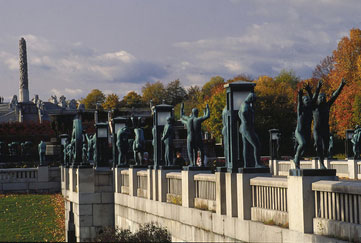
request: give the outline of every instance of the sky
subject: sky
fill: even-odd
[[[293,70],[302,80],[311,77],[313,69],[325,57],[332,54],[341,38],[348,35],[351,28],[361,28],[361,0],[151,0],[54,0],[10,1],[0,0],[0,94],[8,102],[14,94],[18,95],[19,81],[19,57],[18,44],[21,37],[26,38],[27,46],[30,98],[37,94],[43,100],[47,100],[52,95],[65,96],[69,99],[85,97],[92,89],[100,89],[106,94],[115,93],[121,98],[129,92],[133,90],[139,93],[146,82],[162,81],[165,85],[178,78],[185,88],[195,85],[201,86],[217,74],[227,80],[241,74],[247,74],[256,79],[262,75],[275,76],[282,70]]]

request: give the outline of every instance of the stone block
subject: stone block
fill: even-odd
[[[26,191],[28,188],[28,184],[26,183],[3,183],[3,191]]]
[[[313,233],[313,220],[315,212],[315,198],[314,193],[312,190],[312,183],[317,181],[324,180],[337,180],[337,177],[333,176],[323,176],[314,174],[316,175],[304,176],[289,176],[288,179],[287,202],[289,215],[289,229],[292,230],[304,233]],[[316,169],[314,173],[318,172]]]
[[[152,169],[152,183],[153,181],[152,188],[152,199],[156,201],[158,200],[158,178],[157,180],[158,176],[158,170],[154,169],[153,171]]]
[[[38,182],[48,182],[49,180],[49,167],[47,166],[41,166],[39,167],[38,168]]]
[[[81,216],[88,215],[92,215],[92,204],[79,204],[81,205],[74,203],[73,205],[73,209],[75,214]]]
[[[101,202],[104,203],[113,203],[114,201],[114,193],[106,192],[102,192],[101,195]]]
[[[92,168],[80,168],[78,169],[77,170],[77,181],[78,191],[84,193],[93,193],[94,191],[94,169]]]
[[[114,205],[112,204],[93,204],[93,225],[96,226],[100,226],[104,227],[109,226],[113,226],[114,224]]]
[[[77,193],[78,197],[78,202],[76,203],[83,204],[88,204],[97,203],[101,203],[101,193]]]

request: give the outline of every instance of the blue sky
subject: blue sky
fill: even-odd
[[[92,89],[97,88],[106,93],[115,93],[122,97],[130,90],[140,91],[145,82],[161,81],[165,84],[179,78],[184,86],[202,85],[213,76],[218,75],[228,79],[245,72],[255,78],[261,75],[277,75],[281,69],[293,70],[302,78],[309,78],[315,66],[335,49],[341,37],[348,35],[350,28],[361,28],[361,1],[357,0],[199,0],[184,0],[180,1],[166,0],[120,0],[38,1],[4,1],[0,1],[0,78],[2,86],[0,94],[8,99],[13,95],[18,93],[19,70],[18,66],[18,41],[22,36],[27,40],[30,97],[38,93],[41,99],[46,100],[52,95],[65,95],[68,99],[84,97]]]

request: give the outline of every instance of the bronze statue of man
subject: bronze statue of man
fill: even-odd
[[[195,166],[196,162],[197,152],[199,149],[201,158],[201,166],[204,166],[204,151],[202,138],[201,131],[201,123],[210,117],[210,111],[207,103],[206,108],[202,117],[198,117],[198,108],[193,108],[190,116],[184,115],[184,103],[182,103],[180,111],[181,122],[186,125],[187,129],[187,147],[188,155],[190,163],[190,166]]]
[[[345,79],[342,80],[338,88],[332,95],[330,99],[326,102],[326,95],[323,93],[320,94],[313,110],[313,115],[314,123],[313,132],[315,143],[316,150],[320,161],[321,169],[327,169],[324,165],[324,158],[325,154],[327,155],[329,144],[330,133],[329,122],[329,115],[330,109],[332,105],[335,101],[341,92],[346,83]]]
[[[312,116],[312,110],[315,105],[321,88],[323,83],[319,81],[315,94],[312,95],[311,87],[307,84],[305,88],[309,96],[303,96],[303,92],[302,89],[298,90],[298,94],[297,117],[297,124],[295,132],[295,137],[297,144],[296,152],[294,159],[295,166],[298,170],[300,167],[300,160],[303,153],[306,145],[310,144],[311,135],[310,137],[311,132]]]
[[[134,159],[136,165],[141,165],[143,161],[143,154],[145,147],[145,143],[144,132],[142,128],[141,127],[141,117],[135,118],[136,117],[132,117],[132,122],[133,122],[135,138],[133,143],[133,147]]]
[[[255,167],[263,167],[260,162],[260,142],[254,128],[254,108],[253,108],[256,97],[254,93],[250,93],[241,105],[238,114],[241,121],[240,129],[240,133],[242,134],[243,149],[244,167],[247,167],[250,163],[248,160],[249,157],[248,154],[250,152],[248,148],[250,144],[253,148],[253,154],[255,163]]]
[[[168,118],[167,116],[167,122],[164,127],[163,134],[161,140],[164,143],[165,147],[165,151],[164,156],[165,160],[165,165],[169,165],[168,166],[174,165],[173,155],[174,153],[174,146],[173,142],[174,136],[173,119],[170,115]]]
[[[118,155],[118,165],[123,165],[127,163],[128,162],[128,158],[127,154],[129,149],[129,144],[128,139],[130,135],[130,131],[128,127],[125,124],[125,126],[118,130],[117,135],[116,133],[117,138],[116,147],[117,145]]]

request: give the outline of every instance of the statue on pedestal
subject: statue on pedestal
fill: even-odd
[[[134,129],[135,138],[133,144],[134,160],[136,165],[141,165],[143,160],[143,154],[145,147],[145,142],[143,129],[141,127],[141,117],[136,118],[132,117],[132,121],[135,128]]]
[[[174,156],[174,146],[173,142],[174,136],[174,130],[173,123],[174,119],[170,116],[168,117],[167,118],[167,122],[165,126],[164,127],[163,134],[161,140],[164,143],[165,147],[165,155],[164,153],[165,159],[165,165],[172,166],[170,165],[174,165],[173,154]]]
[[[295,165],[296,169],[300,169],[300,161],[301,157],[304,152],[305,146],[310,143],[311,137],[312,111],[315,105],[318,98],[319,93],[323,83],[320,80],[319,82],[314,95],[312,95],[311,87],[307,84],[304,89],[308,92],[309,96],[303,96],[303,93],[302,89],[298,90],[298,95],[297,118],[297,124],[295,132],[295,137],[297,144],[294,160]]]
[[[207,103],[206,108],[202,117],[198,117],[198,109],[193,107],[191,115],[187,116],[184,113],[184,103],[182,103],[180,111],[181,122],[187,127],[187,147],[188,155],[190,163],[190,166],[195,166],[196,164],[197,152],[200,151],[201,161],[201,166],[204,166],[204,151],[201,130],[201,123],[210,117],[210,111]]]
[[[359,159],[360,155],[361,139],[361,127],[357,125],[355,128],[354,133],[352,137],[351,141],[353,145],[354,160]]]
[[[118,152],[118,165],[122,165],[127,164],[128,160],[128,156],[127,156],[129,148],[129,143],[128,139],[130,135],[130,131],[128,127],[125,125],[126,126],[120,129],[119,129],[116,135],[117,136],[117,140],[116,144]]]
[[[41,141],[38,146],[39,156],[40,162],[40,166],[44,166],[46,161],[45,159],[46,147],[46,143],[43,141]]]
[[[254,128],[254,108],[253,108],[256,97],[254,93],[250,93],[241,105],[238,114],[241,121],[240,132],[242,135],[243,148],[244,168],[251,164],[249,154],[253,149],[253,154],[255,163],[255,167],[259,168],[260,167],[264,167],[260,162],[260,143],[257,135]],[[253,148],[251,150],[249,145]]]
[[[85,134],[85,137],[87,141],[88,146],[87,147],[87,155],[88,161],[93,161],[94,159],[93,157],[94,153],[95,149],[94,151],[94,144],[96,144],[95,142],[96,138],[96,134],[95,134],[88,136],[88,134]]]
[[[324,160],[325,154],[327,155],[329,144],[330,133],[329,122],[329,115],[330,109],[332,105],[335,101],[341,92],[346,83],[345,79],[342,79],[338,89],[333,93],[330,99],[326,102],[326,96],[323,92],[319,95],[317,101],[313,110],[313,115],[314,123],[313,132],[317,154],[319,158],[320,162],[321,169],[327,169],[324,165]]]

